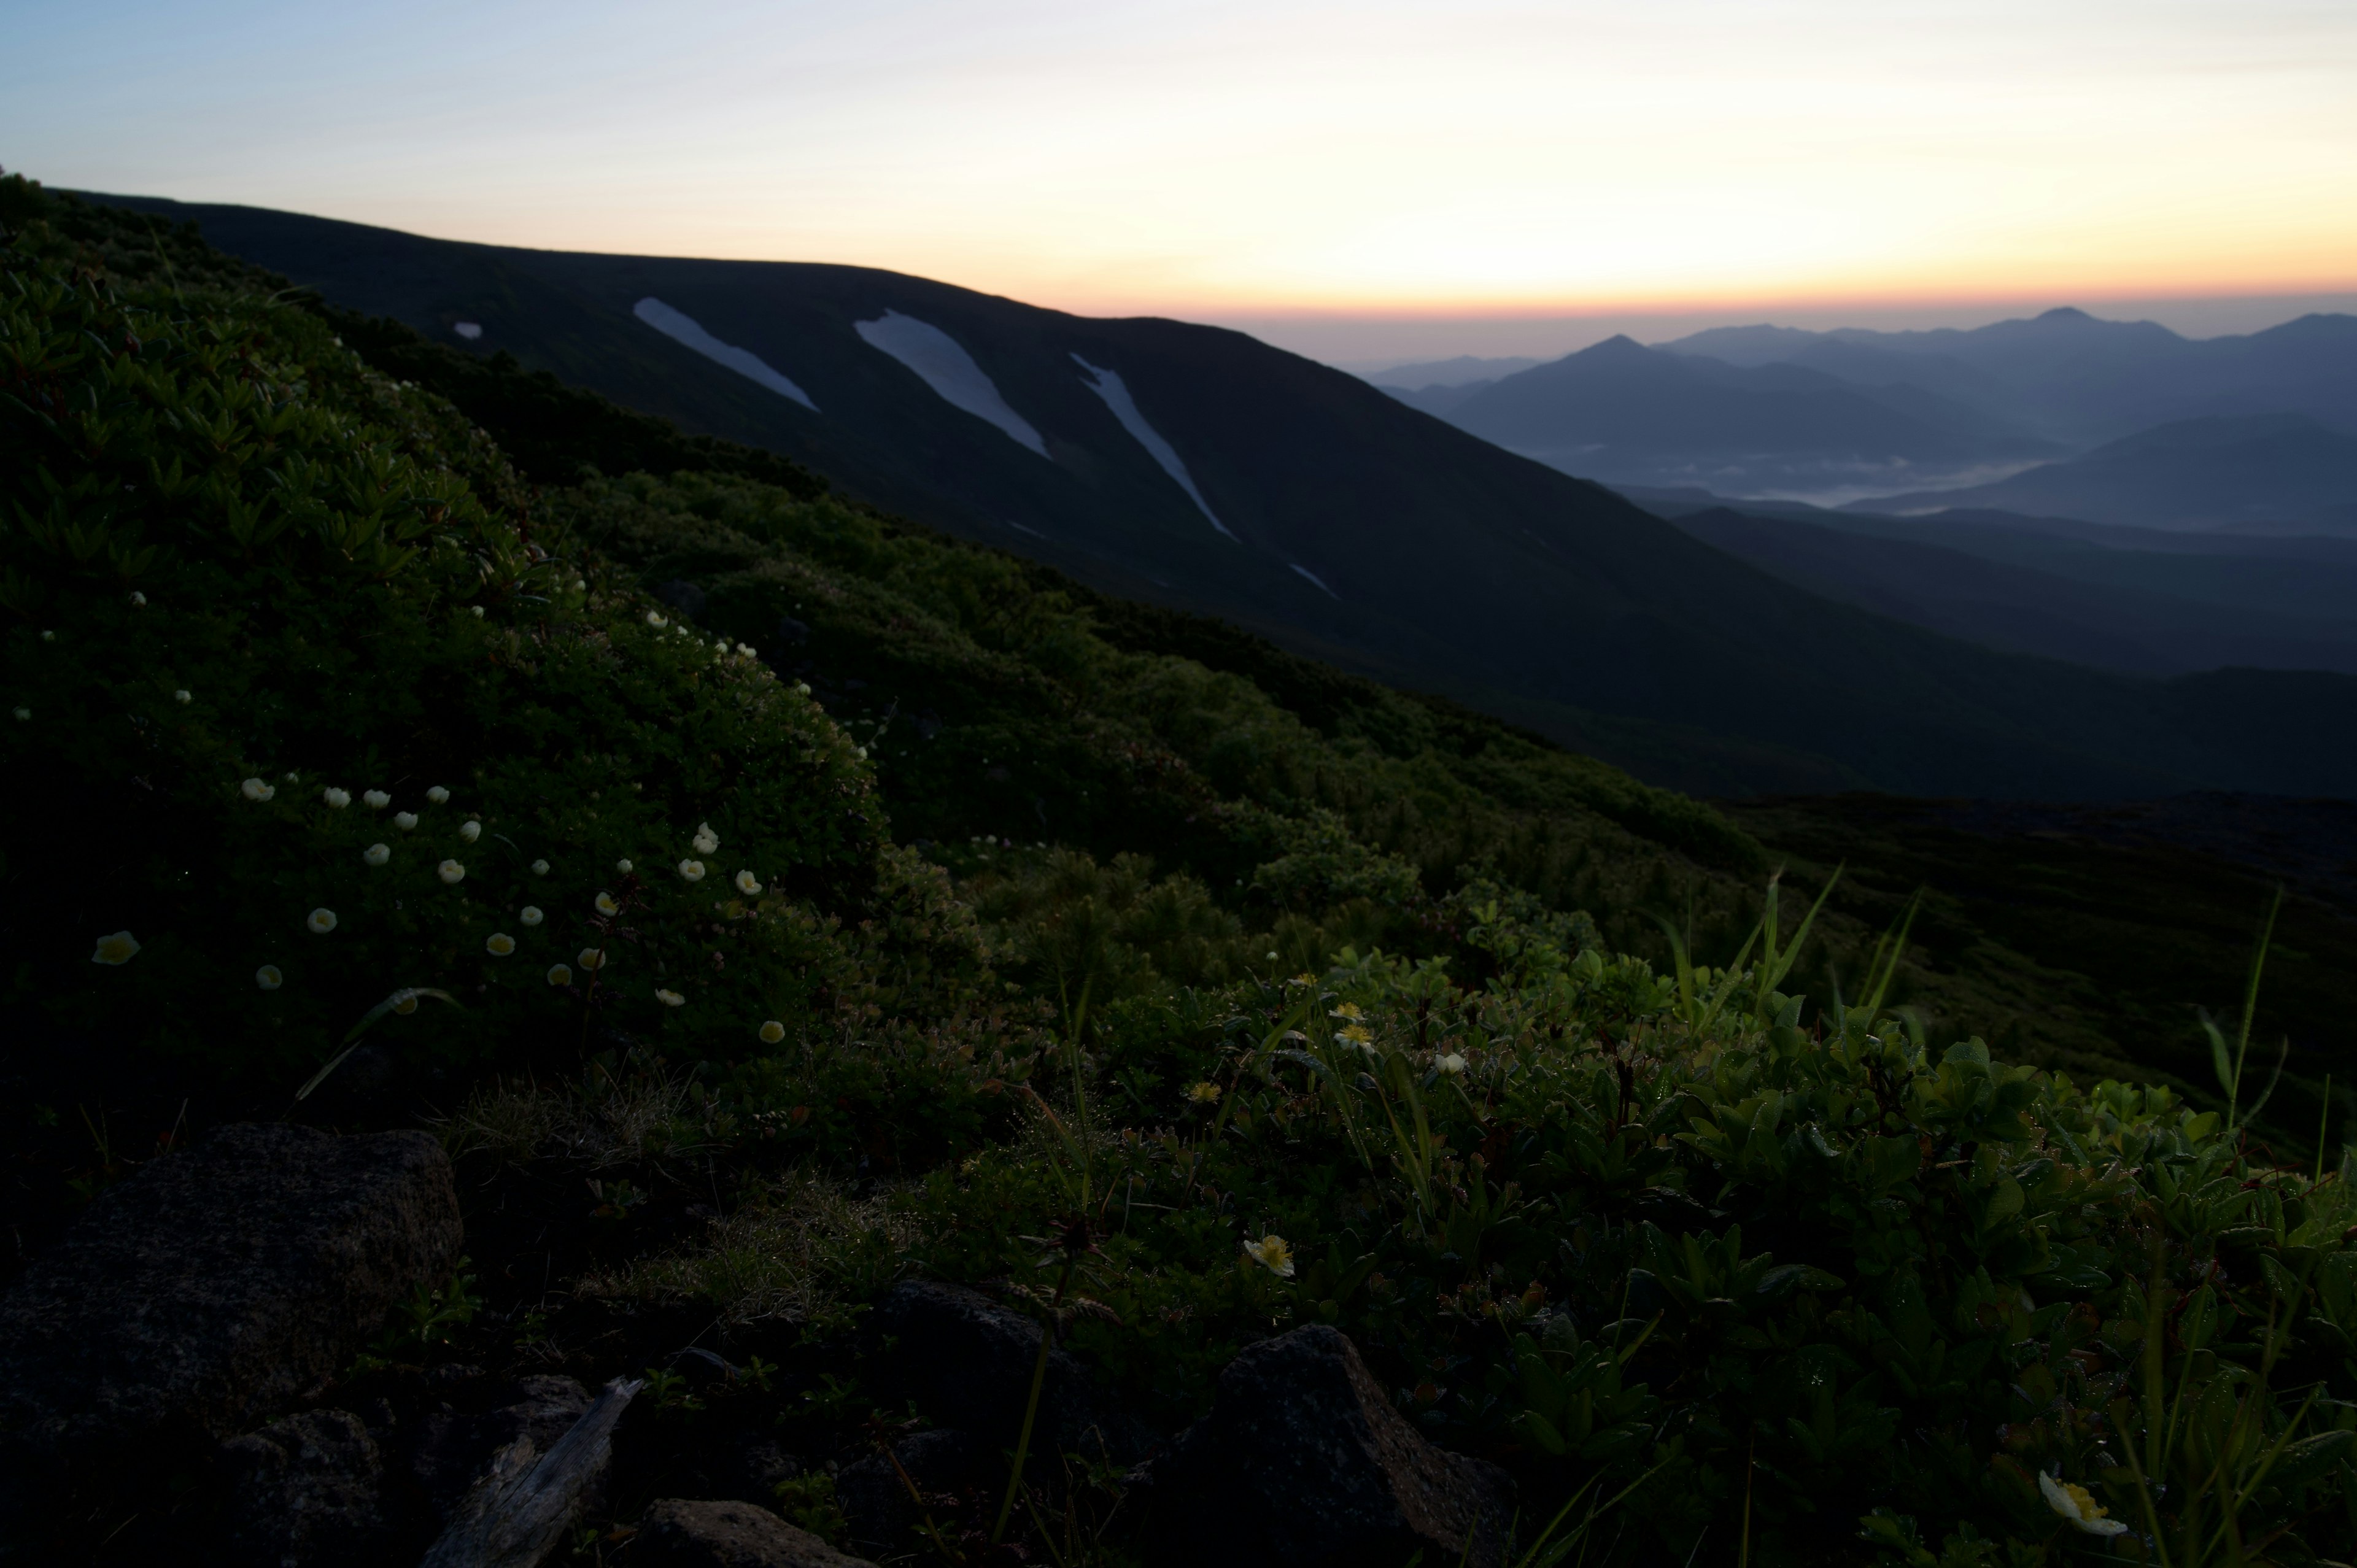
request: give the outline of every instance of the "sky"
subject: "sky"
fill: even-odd
[[[285,208],[451,238],[559,249],[848,263],[902,270],[1086,314],[1154,314],[1232,324],[1332,361],[1563,352],[1620,329],[1653,341],[1716,323],[1966,325],[2062,304],[2162,320],[2195,335],[2262,327],[2313,308],[2357,309],[2357,5],[2346,0],[1652,0],[1330,5],[1297,0],[770,0],[537,1],[0,0],[0,164],[60,187]]]

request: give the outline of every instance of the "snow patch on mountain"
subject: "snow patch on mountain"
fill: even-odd
[[[632,312],[639,319],[683,345],[780,394],[817,413],[817,405],[798,385],[748,350],[717,339],[692,317],[651,295],[637,302]]]
[[[863,340],[909,368],[945,402],[994,425],[1027,449],[1045,457],[1045,443],[1038,431],[1007,404],[990,378],[957,341],[937,327],[888,308],[880,318],[854,324]]]
[[[1339,601],[1340,596],[1336,593],[1315,574],[1298,564],[1291,564],[1292,570]]]
[[[1218,532],[1232,539],[1236,537],[1216,515],[1191,478],[1190,473],[1174,447],[1146,420],[1119,373],[1093,365],[1075,351],[1071,357],[1088,373],[1082,381],[1104,402],[1121,425],[1151,455],[1166,473],[1181,488]]]

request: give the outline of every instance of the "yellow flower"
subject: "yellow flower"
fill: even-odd
[[[759,1038],[765,1044],[776,1045],[784,1037],[785,1030],[781,1022],[774,1020],[763,1022],[758,1032]]]
[[[393,1004],[393,1010],[396,1015],[407,1015],[416,1012],[418,1000],[414,992],[402,993]]]
[[[546,976],[547,983],[553,987],[560,987],[569,985],[572,979],[572,972],[568,966],[560,963],[552,966],[547,972]]]
[[[140,950],[140,945],[127,929],[102,937],[97,940],[92,958],[92,962],[111,966],[119,966],[128,962]]]
[[[482,831],[481,822],[471,820],[461,824],[458,832],[463,841],[471,843],[478,840]]]
[[[601,916],[611,917],[619,913],[619,905],[608,893],[602,891],[595,898],[595,908]]]
[[[381,843],[369,846],[363,853],[364,863],[371,866],[382,866],[389,861],[390,852],[388,845]]]
[[[259,802],[270,800],[274,795],[274,788],[257,777],[245,779],[241,785],[241,792],[246,800]],[[24,710],[19,710],[20,716],[24,716]]]
[[[740,893],[748,896],[759,895],[762,890],[762,886],[750,870],[740,870],[734,878],[735,886]]]
[[[254,979],[258,987],[266,992],[280,989],[284,983],[283,973],[276,966],[264,964],[256,970]]]
[[[2083,1532],[2105,1537],[2122,1534],[2128,1529],[2124,1523],[2106,1517],[2108,1509],[2094,1501],[2087,1490],[2079,1485],[2061,1482],[2054,1477],[2041,1473],[2039,1478],[2041,1492],[2054,1511]]]
[[[529,928],[540,925],[544,918],[544,913],[538,907],[527,905],[520,911],[519,918],[522,923]]]
[[[1372,1035],[1364,1026],[1353,1023],[1336,1033],[1336,1040],[1345,1043],[1362,1047],[1371,1044]]]
[[[454,859],[445,859],[436,868],[440,879],[447,884],[454,885],[462,880],[466,874],[465,867]]]
[[[701,880],[705,874],[705,868],[702,862],[683,858],[677,865],[678,873],[683,880],[692,883]]]
[[[486,939],[486,950],[493,956],[504,957],[513,952],[516,947],[515,940],[504,933],[495,932]]]
[[[328,934],[337,928],[338,918],[333,910],[323,908],[313,909],[307,918],[307,926],[314,934]]]
[[[602,950],[594,948],[585,948],[576,956],[576,962],[585,970],[596,971],[603,966],[606,957]]]
[[[675,1008],[683,1005],[686,999],[682,993],[658,987],[654,993],[658,1000],[667,1006]]]
[[[1189,1092],[1189,1101],[1206,1104],[1215,1102],[1221,1098],[1222,1091],[1220,1086],[1208,1080],[1192,1085]]]
[[[1356,1004],[1346,1002],[1330,1011],[1329,1016],[1340,1018],[1356,1023],[1363,1017],[1362,1011]]]
[[[1270,1234],[1258,1242],[1245,1241],[1243,1249],[1250,1258],[1281,1278],[1293,1278],[1295,1273],[1295,1263],[1289,1244],[1281,1237]]]

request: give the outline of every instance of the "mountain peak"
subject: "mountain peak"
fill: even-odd
[[[2065,306],[2053,308],[2040,314],[2033,319],[2039,322],[2067,323],[2091,322],[2097,319],[2080,308]]]

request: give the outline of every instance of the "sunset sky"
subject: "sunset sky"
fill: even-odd
[[[2240,331],[2357,292],[2357,4],[2298,0],[1649,1],[1645,4],[948,3],[314,3],[8,4],[0,70],[0,162],[56,185],[286,208],[457,238],[555,248],[850,263],[899,269],[1087,313],[1156,313],[1249,325],[1325,354],[1560,352],[1577,324],[1976,320],[2063,303]]]

